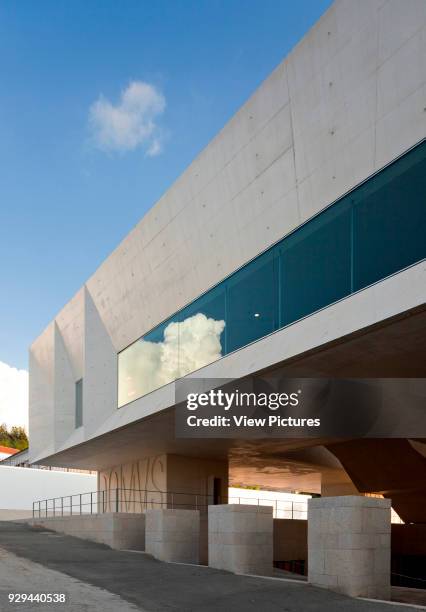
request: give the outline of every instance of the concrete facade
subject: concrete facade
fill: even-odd
[[[208,563],[210,567],[243,574],[272,575],[273,551],[273,520],[271,507],[236,504],[209,506],[208,525]]]
[[[390,500],[356,496],[343,496],[308,500],[308,579],[311,584],[331,589],[350,596],[383,599],[390,599],[391,504]]]
[[[105,492],[108,507],[111,511],[130,512],[140,512],[150,508],[174,508],[193,509],[202,508],[207,509],[208,504],[213,502],[213,478],[218,478],[220,482],[220,497],[226,502],[228,485],[228,462],[199,458],[195,463],[191,457],[168,454],[143,456],[139,460],[115,466],[106,470],[100,471],[98,475],[98,490]],[[116,503],[118,491],[118,509]]]
[[[60,517],[36,518],[27,521],[32,527],[41,527],[83,539],[105,544],[114,549],[121,550],[126,549],[145,550],[145,514],[117,513],[104,513],[102,514],[88,514]]]
[[[393,501],[404,521],[426,521],[426,442],[421,440],[381,439],[376,418],[369,431],[370,439],[210,439],[180,438],[175,436],[175,384],[170,382],[140,397],[136,392],[119,408],[118,353],[354,188],[426,138],[426,3],[422,0],[337,0],[67,304],[30,347],[30,416],[31,460],[53,465],[99,470],[97,488],[103,493],[108,514],[146,512],[148,551],[159,559],[191,562],[208,557],[210,566],[239,573],[270,574],[272,567],[273,531],[272,508],[226,504],[228,483],[334,496],[311,504],[309,571],[312,582],[351,594],[386,597],[388,573],[387,501],[361,497],[365,493],[380,493]],[[216,351],[216,360],[190,374],[199,379],[233,379],[275,371],[288,378],[382,378],[425,377],[426,263],[417,257],[377,280],[307,315],[224,356]],[[284,556],[303,555],[303,527],[291,534],[277,522],[276,533]],[[76,382],[82,380],[83,425],[75,427]],[[353,231],[347,243],[355,251]],[[354,291],[354,265],[349,282]],[[382,415],[386,417],[386,402],[381,402]]]
[[[148,509],[145,516],[146,552],[162,561],[199,564],[199,556],[200,514],[198,510],[168,509]]]
[[[172,389],[166,387],[118,412],[113,400],[116,393],[116,353],[317,212],[352,187],[426,136],[426,116],[423,97],[426,84],[426,66],[421,60],[426,51],[426,8],[423,1],[372,0],[368,3],[338,0],[276,69],[56,317],[54,321],[33,344],[30,351],[30,427],[33,460],[45,458],[172,405]],[[372,305],[363,295],[353,296],[325,315],[332,328],[337,321],[348,322],[353,318],[355,328],[372,319]],[[213,366],[202,375],[217,375],[222,368],[237,373],[251,364],[256,348],[249,347]],[[73,430],[73,382],[84,377],[85,416],[83,427]],[[298,339],[294,352],[304,351],[312,328],[321,329],[321,321],[312,320],[292,327]],[[292,346],[293,331],[283,330],[275,335],[279,347]],[[374,312],[374,318],[382,318],[394,302],[380,298],[380,313]],[[263,340],[258,352],[272,357],[276,349]],[[417,287],[424,285],[424,267],[417,270]],[[286,358],[281,349],[274,358]],[[397,283],[399,296],[407,295]],[[335,310],[347,310],[342,318]]]

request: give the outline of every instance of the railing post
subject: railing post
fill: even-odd
[[[82,513],[82,495],[80,492],[80,516]]]
[[[63,497],[61,497],[61,515],[63,518]]]
[[[48,501],[46,498],[46,517],[48,517]]]
[[[294,503],[292,500],[291,505],[291,518],[294,519],[294,513],[293,515],[294,507]]]
[[[275,518],[278,518],[278,508],[277,503],[278,505],[278,500],[275,500]]]
[[[172,491],[171,496],[171,506],[173,510],[174,508],[174,494]]]
[[[55,518],[56,512],[56,498],[53,498],[53,515]]]
[[[198,495],[195,495],[195,508],[197,511],[198,507]]]
[[[32,505],[32,515],[34,519],[35,516],[35,503],[33,500]]]
[[[70,496],[70,516],[72,516],[72,496]]]
[[[119,490],[117,487],[116,492],[116,511],[118,514],[119,510]]]
[[[102,493],[102,513],[105,513],[105,490],[103,490]]]
[[[93,514],[93,494],[91,491],[90,496],[90,506],[91,510],[90,513]]]

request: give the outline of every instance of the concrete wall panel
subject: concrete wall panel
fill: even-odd
[[[60,446],[73,432],[75,428],[76,396],[75,377],[66,347],[58,327],[55,321],[54,336],[54,399],[55,447]]]
[[[45,453],[45,457],[54,451],[54,351],[55,323],[52,322],[41,337],[32,345],[29,354],[29,434],[31,441],[30,456],[31,460],[41,453]]]
[[[108,333],[104,326],[91,297],[86,289],[85,298],[85,321],[84,354],[83,401],[83,425],[87,436],[93,433],[102,421],[117,410],[117,355]]]
[[[49,470],[7,466],[1,466],[0,471],[0,488],[2,492],[0,500],[0,510],[19,510],[32,511],[33,501],[95,491],[97,484],[97,478],[95,474]],[[45,507],[42,503],[41,510]]]

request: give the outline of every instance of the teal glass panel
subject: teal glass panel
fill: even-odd
[[[122,406],[174,380],[179,376],[178,357],[179,325],[176,316],[163,323],[121,352],[118,357],[118,407]]]
[[[278,306],[277,269],[274,250],[271,250],[263,254],[231,276],[227,281],[226,342],[227,352],[231,352],[274,331],[278,325]]]
[[[278,329],[335,302],[351,293],[404,268],[426,257],[426,143],[422,143],[275,245],[120,353],[118,357],[118,405],[122,406],[150,392]],[[76,423],[82,423],[82,380],[76,386],[76,397],[81,394],[80,400],[76,399]]]
[[[388,276],[426,257],[426,142],[395,162],[354,191],[352,197],[354,204],[354,290],[360,289]]]
[[[279,251],[281,256],[280,267],[281,317],[280,326],[286,325],[338,300],[350,293],[351,289],[351,216],[348,202],[343,201],[318,216],[282,241]]]
[[[222,357],[225,353],[225,287],[222,283],[190,304],[179,313],[179,375],[184,376]]]

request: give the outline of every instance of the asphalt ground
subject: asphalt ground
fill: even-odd
[[[351,598],[301,582],[243,576],[206,567],[160,562],[145,554],[131,551],[115,551],[106,546],[41,529],[34,529],[23,523],[4,522],[0,523],[0,548],[27,562],[37,564],[37,571],[42,570],[59,572],[83,584],[99,589],[103,597],[108,591],[112,598],[117,597],[115,612],[124,612],[126,602],[145,612],[252,612],[407,612],[408,607]],[[2,571],[0,556],[0,591],[3,595],[1,610],[24,609],[18,604],[7,604],[4,597],[10,587],[14,591],[22,580],[22,592],[28,592],[25,576],[15,578],[13,586],[7,584],[7,572]],[[95,612],[96,607],[72,601],[72,591],[67,600],[73,612]],[[40,592],[46,592],[42,571],[38,578]],[[66,610],[59,604],[51,604],[50,610]],[[33,604],[28,610],[41,610],[40,604]],[[7,555],[3,562],[7,566]],[[122,607],[117,601],[124,602]],[[31,590],[35,588],[33,580]]]

